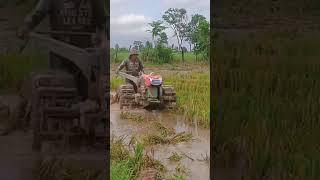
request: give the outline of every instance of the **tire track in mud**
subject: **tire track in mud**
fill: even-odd
[[[74,168],[91,169],[106,171],[106,162],[107,162],[105,154],[108,153],[105,149],[99,149],[83,147],[77,148],[79,147],[71,148],[70,152],[62,148],[62,146],[53,142],[44,142],[43,146],[43,150],[39,153],[32,151],[32,144],[33,136],[30,127],[26,127],[26,130],[17,129],[11,130],[8,135],[0,136],[0,179],[11,180],[33,180],[34,176],[33,172],[38,170],[39,161],[54,159],[62,160],[67,163],[72,165]],[[13,123],[10,117],[11,109],[14,109],[20,97],[12,93],[5,93],[1,92],[0,97],[0,106],[2,106],[2,109],[9,107],[9,116],[0,116],[0,128],[7,127],[7,123]]]
[[[118,104],[112,104],[110,111],[110,120],[111,134],[120,137],[126,137],[125,143],[128,143],[131,137],[135,135],[139,139],[145,135],[155,133],[153,130],[152,125],[155,121],[159,122],[167,128],[174,129],[176,133],[185,132],[191,133],[194,140],[183,142],[176,144],[164,144],[166,145],[159,144],[146,147],[146,153],[152,152],[155,159],[160,160],[163,165],[168,169],[168,176],[172,175],[176,173],[175,169],[180,162],[185,167],[189,173],[184,175],[187,180],[191,179],[204,180],[209,179],[210,166],[209,162],[210,154],[210,131],[207,129],[202,129],[194,125],[187,122],[184,115],[178,115],[167,112],[148,112],[144,110],[135,110],[131,111],[143,114],[145,120],[141,123],[123,119],[120,116],[121,112]],[[172,163],[168,158],[174,153],[178,153],[182,158],[179,163]]]

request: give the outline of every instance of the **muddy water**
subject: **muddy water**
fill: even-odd
[[[186,179],[208,180],[209,178],[210,138],[210,134],[209,130],[199,128],[197,125],[197,119],[195,118],[193,123],[188,123],[184,115],[178,115],[167,112],[162,112],[156,111],[150,112],[143,110],[134,110],[144,115],[145,119],[143,123],[140,123],[129,120],[121,119],[120,116],[121,111],[118,104],[112,104],[110,113],[111,125],[111,133],[117,136],[128,136],[127,140],[133,135],[140,137],[152,133],[153,129],[151,126],[154,121],[158,121],[168,128],[173,128],[177,133],[182,132],[187,132],[192,133],[194,141],[184,142],[173,145],[158,145],[147,147],[146,151],[154,154],[154,158],[160,160],[169,171],[169,175],[175,174],[175,169],[178,163],[171,163],[168,158],[175,152],[184,156],[180,162],[187,169],[188,175],[185,175]]]
[[[19,129],[10,132],[8,135],[0,136],[0,180],[4,179],[7,180],[34,180],[33,170],[38,170],[38,164],[40,160],[55,158],[63,160],[69,163],[76,168],[105,170],[106,164],[106,153],[104,149],[83,148],[70,152],[65,151],[54,143],[44,142],[41,153],[36,153],[32,151],[32,142],[33,138],[31,129],[23,130]],[[14,108],[19,100],[19,96],[15,95],[12,93],[0,92],[0,105],[10,107],[10,109]],[[6,127],[8,123],[11,119],[6,116],[0,116],[0,134],[2,128]]]

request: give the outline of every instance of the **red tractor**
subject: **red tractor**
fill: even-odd
[[[132,81],[132,84],[128,83],[120,86],[117,93],[117,97],[120,104],[120,109],[123,109],[123,107],[142,107],[146,109],[160,109],[167,108],[172,109],[176,104],[176,94],[173,87],[169,85],[162,85],[162,77],[159,75],[154,75],[153,73],[147,74],[142,74],[138,77],[133,76],[123,72],[119,72],[119,75],[123,77]]]

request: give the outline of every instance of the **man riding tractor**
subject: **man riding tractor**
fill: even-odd
[[[37,150],[41,150],[42,141],[49,139],[53,136],[57,139],[64,138],[66,143],[71,139],[71,133],[86,138],[81,138],[87,141],[94,142],[101,137],[100,134],[106,135],[105,131],[107,128],[108,111],[109,76],[108,72],[109,66],[108,58],[109,38],[106,23],[107,17],[104,0],[39,0],[36,7],[29,16],[25,19],[24,26],[18,30],[17,35],[20,39],[37,38],[44,42],[48,46],[49,54],[49,71],[30,73],[22,87],[22,97],[28,101],[28,111],[27,115],[31,121],[34,136],[33,145],[33,149]],[[31,31],[43,20],[46,15],[49,15],[49,32],[44,32],[32,33]],[[103,123],[104,127],[99,128],[95,125]],[[44,36],[43,33],[50,35],[51,37]]]
[[[119,103],[121,111],[124,108],[134,108],[141,107],[145,109],[150,110],[168,108],[173,108],[176,103],[176,95],[174,90],[172,86],[163,84],[161,75],[157,75],[153,73],[147,74],[144,73],[142,62],[137,58],[138,54],[136,49],[131,49],[129,55],[129,59],[123,61],[120,65],[116,71],[116,74],[126,79],[125,84],[119,86],[117,92],[113,98],[113,102],[110,103],[120,102]],[[118,72],[125,67],[127,72]]]
[[[108,44],[106,41],[106,23],[105,0],[86,0],[88,1],[80,0],[39,0],[37,5],[30,15],[25,18],[23,27],[18,30],[17,36],[22,39],[27,39],[31,31],[49,14],[50,29],[49,33],[53,38],[81,48],[89,48],[95,46],[99,46],[104,49],[108,48]],[[55,69],[62,68],[68,64],[63,64],[62,57],[61,57],[51,52],[49,54],[49,62],[50,68]],[[92,36],[93,32],[96,36]]]
[[[136,77],[140,77],[139,76],[142,71],[143,74],[144,70],[143,70],[144,68],[142,62],[138,59],[138,55],[139,55],[136,49],[132,48],[129,53],[129,58],[126,60],[122,61],[122,62],[118,67],[116,71],[116,74],[118,74],[120,70],[121,70],[125,67],[127,74],[129,74]],[[126,78],[126,83],[129,83],[133,85],[135,90],[136,93],[138,88],[131,80],[127,79]]]

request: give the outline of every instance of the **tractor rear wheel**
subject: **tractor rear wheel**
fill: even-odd
[[[168,85],[163,85],[162,88],[163,92],[163,96],[162,98],[165,106],[170,109],[174,108],[176,105],[176,93],[173,87],[174,86]]]
[[[119,94],[119,99],[120,107],[121,111],[124,107],[132,107],[134,103],[134,93],[135,93],[133,85],[129,84],[124,84],[126,85],[121,85],[118,92]]]

